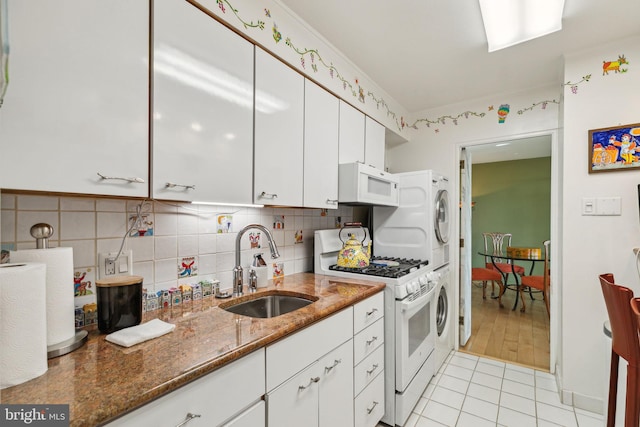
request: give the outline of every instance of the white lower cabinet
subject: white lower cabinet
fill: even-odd
[[[261,400],[265,389],[265,352],[262,348],[189,384],[109,423],[109,427],[125,427],[134,426],[138,427],[177,426],[182,425],[186,427],[209,426],[218,426],[231,419],[226,425],[235,427],[264,425],[264,404]],[[260,420],[260,416],[262,421],[251,423],[253,419]],[[255,402],[263,404],[256,407]]]
[[[353,362],[353,340],[349,340],[319,361],[319,365],[321,369],[321,373],[319,385],[319,427],[350,426],[353,420],[353,416],[352,393],[354,381],[352,368]]]
[[[267,415],[268,421],[267,426],[290,427],[296,427],[300,426],[311,427],[319,427],[319,406],[318,401],[319,397],[320,365],[316,362],[299,373],[271,392],[267,394],[267,402],[268,408]]]
[[[384,415],[385,401],[384,378],[384,295],[382,292],[354,305],[354,422],[356,427],[375,427]]]
[[[363,392],[355,398],[354,408],[355,416],[354,427],[375,427],[384,415],[384,374],[378,374],[371,384],[365,388]]]

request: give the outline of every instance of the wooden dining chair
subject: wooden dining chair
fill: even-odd
[[[490,232],[483,232],[484,246],[485,253],[490,253],[495,256],[505,255],[505,248],[511,246],[512,233]],[[514,272],[522,277],[525,273],[525,270],[523,266],[514,265],[508,260],[494,257],[493,261],[490,257],[485,257],[485,262],[486,268],[492,269],[496,269],[502,273],[505,278],[505,282],[508,278],[508,275]]]
[[[621,357],[627,361],[627,367],[625,415],[625,427],[638,427],[640,418],[640,341],[638,335],[638,317],[634,315],[633,306],[634,296],[632,290],[627,287],[615,284],[613,274],[608,273],[599,275],[600,282],[611,326],[612,342],[608,405],[607,427],[615,427],[619,359]]]
[[[526,309],[524,299],[522,295],[524,291],[524,287],[532,288],[541,291],[549,319],[550,317],[549,296],[550,278],[549,255],[550,240],[543,241],[544,251],[544,266],[543,275],[521,276],[521,285],[519,291],[521,295],[522,303],[521,312],[525,312]]]
[[[497,271],[493,269],[483,268],[477,268],[473,267],[472,270],[471,280],[475,282],[476,281],[482,282],[483,290],[483,299],[486,299],[486,290],[487,282],[492,282],[492,298],[494,294],[494,287],[496,282],[498,283],[500,290],[498,297],[499,307],[502,308],[504,307],[502,303],[502,295],[504,292],[504,285],[502,279],[502,275]]]

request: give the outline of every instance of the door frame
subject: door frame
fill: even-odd
[[[562,250],[561,229],[562,206],[561,189],[561,168],[559,130],[556,128],[539,131],[456,143],[452,144],[454,151],[454,170],[459,172],[459,165],[462,158],[461,153],[464,148],[547,135],[551,137],[551,201],[550,224],[550,239],[553,243],[549,262],[554,266],[551,270],[551,283],[555,284],[550,289],[550,370],[552,374],[561,368],[561,334],[562,296],[560,279],[562,268],[562,262],[559,256]],[[452,241],[458,242],[452,250],[452,257],[455,265],[460,265],[460,242],[462,237],[460,233],[460,209],[452,209],[455,213],[453,219],[453,230]],[[454,319],[460,319],[460,269],[453,269],[454,291],[455,296],[453,301]],[[460,172],[452,174],[452,190],[454,203],[458,203],[461,199],[460,188]],[[459,349],[459,328],[455,326],[455,350]]]

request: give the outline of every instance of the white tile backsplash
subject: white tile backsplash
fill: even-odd
[[[127,225],[127,214],[124,211],[120,212],[97,212],[97,238],[106,238],[123,237],[128,228]]]
[[[58,197],[42,196],[23,195],[19,195],[17,199],[17,207],[19,210],[52,211],[57,211],[59,207],[59,201]]]
[[[197,233],[192,235],[178,235],[178,257],[194,256],[198,254],[199,249],[198,244],[198,237]]]
[[[96,211],[101,212],[126,212],[126,201],[122,200],[108,199],[96,199]]]
[[[155,236],[155,259],[159,260],[171,258],[176,258],[178,254],[177,249],[177,236]]]
[[[178,267],[182,257],[196,257],[198,264],[198,275],[193,277],[194,282],[206,275],[216,278],[230,286],[235,260],[235,243],[238,231],[248,224],[259,223],[271,230],[281,255],[277,261],[271,258],[266,236],[261,232],[260,249],[250,249],[249,232],[241,239],[241,262],[244,267],[249,267],[255,253],[262,252],[272,278],[275,263],[282,263],[285,275],[313,270],[313,233],[316,228],[332,228],[338,216],[342,222],[352,221],[353,208],[347,207],[328,211],[323,217],[320,209],[224,207],[142,200],[20,194],[1,194],[0,236],[2,244],[13,245],[17,250],[35,248],[35,241],[30,234],[30,227],[42,221],[53,226],[54,234],[50,242],[51,247],[63,246],[74,247],[74,268],[97,269],[98,253],[118,252],[122,244],[123,250],[133,250],[133,274],[143,275],[147,290],[167,289],[178,285]],[[129,218],[139,212],[145,215],[153,234],[144,237],[127,236],[123,244],[124,235],[132,224]],[[218,233],[217,219],[220,214],[233,215],[233,224],[231,233]],[[275,216],[284,217],[284,229],[273,229]],[[295,233],[302,229],[303,243],[295,244]]]
[[[60,233],[59,235],[61,240],[96,239],[96,216],[95,212],[68,212],[64,211],[60,213]]]
[[[198,252],[200,255],[207,254],[212,254],[217,252],[217,234],[199,234],[199,248]]]
[[[96,211],[96,203],[94,199],[86,198],[70,198],[64,197],[60,199],[60,211]]]

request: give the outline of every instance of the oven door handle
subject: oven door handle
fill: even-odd
[[[409,298],[406,298],[400,302],[400,308],[403,313],[410,312],[416,312],[425,305],[431,297],[432,292],[428,291],[416,299],[408,302]]]

